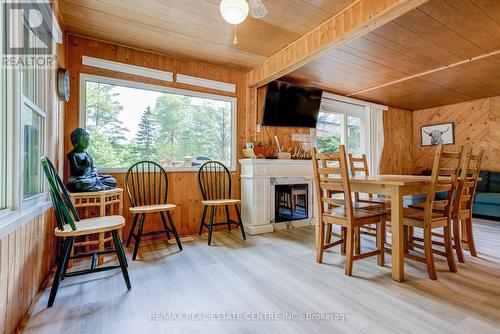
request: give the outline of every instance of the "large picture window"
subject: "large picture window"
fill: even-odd
[[[235,165],[235,143],[236,99],[230,97],[179,90],[126,81],[86,75],[81,76],[81,104],[83,126],[91,133],[91,142],[88,151],[93,156],[95,165],[100,168],[125,169],[137,161],[148,160],[157,162],[166,168],[189,169],[198,167],[207,160],[217,160],[234,169]]]

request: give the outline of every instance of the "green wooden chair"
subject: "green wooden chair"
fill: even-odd
[[[109,270],[121,268],[128,291],[131,287],[127,267],[127,262],[125,254],[118,232],[125,224],[125,219],[120,216],[110,216],[86,219],[80,219],[76,210],[71,201],[68,193],[64,185],[56,171],[51,161],[46,157],[41,157],[41,163],[50,188],[50,192],[57,224],[55,231],[55,236],[64,238],[62,250],[58,260],[57,267],[48,302],[48,307],[52,306],[56,296],[60,281],[66,277],[70,277]],[[76,237],[99,233],[108,231],[112,234],[114,245],[114,249],[108,249],[100,251],[75,255],[71,257],[71,250]],[[84,258],[86,257],[92,257],[91,268],[72,272],[67,272],[67,266],[70,259]],[[119,261],[119,265],[100,267],[96,267],[98,255],[109,254],[116,253]]]

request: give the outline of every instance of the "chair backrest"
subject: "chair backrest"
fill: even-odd
[[[477,154],[472,154],[472,147],[466,153],[462,164],[460,176],[458,180],[458,183],[456,195],[454,202],[454,217],[458,217],[461,210],[468,210],[472,209],[476,188],[479,179],[479,175],[483,156],[484,149],[480,149]]]
[[[349,153],[349,158],[350,168],[352,176],[362,175],[367,176],[369,176],[369,169],[366,154],[362,154],[360,157],[356,157]],[[354,195],[355,201],[359,201],[360,197],[359,192],[355,192]],[[373,194],[368,194],[368,198],[371,199],[373,198]]]
[[[210,200],[231,199],[231,179],[230,172],[224,164],[216,161],[208,161],[201,166],[198,173],[198,180],[203,200]]]
[[[339,145],[339,152],[331,153],[317,153],[316,149],[312,148],[312,156],[318,204],[321,219],[322,215],[333,206],[345,206],[347,219],[351,220],[353,216],[353,208],[350,183],[348,172],[346,153],[344,145]],[[333,194],[338,194],[343,193],[342,199],[332,197]]]
[[[127,192],[131,206],[134,207],[152,205],[167,204],[168,182],[168,177],[166,172],[161,165],[151,161],[140,161],[130,167],[126,174],[125,181]]]
[[[41,158],[41,164],[48,182],[50,189],[50,194],[56,218],[57,225],[59,230],[64,230],[64,225],[69,224],[73,231],[77,229],[75,222],[80,221],[78,214],[71,200],[68,192],[49,158],[45,156]]]
[[[452,204],[453,196],[457,186],[457,176],[462,158],[463,146],[461,146],[457,152],[444,152],[442,143],[436,147],[431,177],[431,182],[425,205],[425,221],[430,222],[433,213],[440,212],[445,217],[451,217],[452,211]],[[446,194],[445,198],[440,197],[436,200],[436,194],[445,192]],[[438,208],[441,211],[433,211]]]

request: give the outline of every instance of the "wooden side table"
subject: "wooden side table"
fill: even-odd
[[[94,192],[70,193],[71,200],[76,209],[83,208],[84,213],[82,218],[88,218],[88,208],[99,208],[99,215],[100,217],[108,215],[118,215],[123,216],[123,188],[116,188],[109,190]],[[74,248],[83,246],[87,247],[89,246],[98,245],[98,250],[100,251],[105,249],[105,243],[112,241],[112,236],[106,237],[105,233],[99,233],[97,240],[89,240],[74,242],[72,253],[73,256],[74,252]],[[104,263],[104,255],[100,255],[98,258],[98,264],[100,265]],[[121,229],[119,232],[121,239]],[[69,267],[73,264],[70,262]]]

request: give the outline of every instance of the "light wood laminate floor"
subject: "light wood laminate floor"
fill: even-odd
[[[54,306],[46,309],[48,289],[39,300],[25,329],[26,333],[303,333],[500,333],[500,223],[475,220],[478,258],[466,257],[466,264],[458,264],[458,273],[450,273],[444,260],[437,256],[438,281],[429,280],[424,264],[405,259],[406,281],[400,284],[391,279],[390,255],[386,267],[377,267],[375,257],[356,261],[351,279],[344,275],[344,259],[337,248],[325,252],[324,264],[315,264],[314,227],[292,229],[259,236],[249,236],[246,242],[241,240],[237,231],[214,233],[212,248],[206,244],[206,236],[184,244],[184,251],[177,253],[177,247],[162,241],[156,241],[141,248],[137,261],[132,261],[128,250],[129,270],[133,290],[127,292],[120,271],[66,279],[62,282]],[[349,320],[286,320],[238,320],[214,321],[160,320],[171,312],[182,316],[184,312],[223,315],[239,311],[234,317],[250,318],[276,312],[289,312],[288,317],[301,317],[307,313],[349,313]],[[366,238],[363,243],[368,248],[374,244]]]

